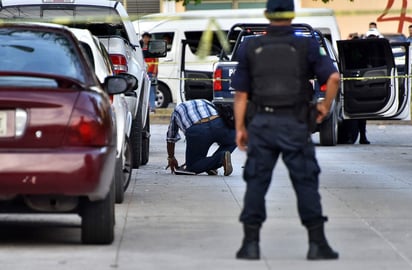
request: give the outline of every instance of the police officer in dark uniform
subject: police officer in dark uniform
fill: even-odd
[[[322,85],[326,82],[327,90],[324,100],[312,106],[316,121],[320,123],[327,114],[338,91],[340,76],[330,59],[314,39],[295,35],[290,23],[294,17],[294,0],[268,0],[265,15],[271,21],[266,35],[249,39],[243,43],[239,49],[239,63],[232,80],[232,87],[236,90],[234,106],[236,125],[236,142],[240,150],[247,150],[247,161],[244,169],[243,176],[247,186],[244,198],[244,206],[239,219],[243,223],[244,235],[242,246],[235,256],[240,259],[260,259],[259,234],[262,224],[266,219],[265,196],[270,185],[273,170],[280,154],[288,170],[297,198],[298,211],[301,223],[308,229],[309,245],[307,260],[338,259],[338,254],[329,246],[324,233],[324,224],[327,219],[322,212],[321,200],[318,188],[319,184],[318,177],[320,171],[315,154],[315,149],[311,137],[309,118],[313,89],[309,81],[315,77]],[[247,114],[248,102],[256,107],[256,112],[246,128],[245,118]]]

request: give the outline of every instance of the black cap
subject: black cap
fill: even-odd
[[[144,32],[142,35],[142,37],[146,36],[151,37],[153,36],[148,32]]]
[[[293,19],[295,17],[294,10],[294,0],[268,0],[266,6],[266,12],[265,10],[266,16],[270,19],[274,19],[273,17],[275,17],[275,19]]]

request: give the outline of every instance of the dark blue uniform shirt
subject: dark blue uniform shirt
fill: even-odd
[[[309,70],[314,74],[321,85],[325,83],[331,74],[337,71],[337,70],[332,61],[323,48],[320,47],[317,41],[313,38],[310,43],[310,47],[307,54],[309,66]],[[251,89],[251,74],[249,68],[249,63],[247,57],[247,44],[250,39],[246,39],[240,46],[237,53],[238,65],[234,74],[231,80],[231,86],[237,91],[244,91],[250,93]],[[290,26],[269,26],[267,31],[279,35],[294,35],[294,29]],[[283,63],[277,63],[280,65]]]

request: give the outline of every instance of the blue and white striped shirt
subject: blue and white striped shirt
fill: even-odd
[[[203,99],[196,99],[183,102],[177,105],[171,115],[171,118],[167,133],[167,142],[176,142],[181,139],[179,132],[179,128],[185,134],[186,130],[194,124],[204,118],[210,117],[218,114],[213,104],[207,100]]]

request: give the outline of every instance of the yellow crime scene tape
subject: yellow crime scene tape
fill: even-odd
[[[368,80],[389,79],[405,79],[412,78],[412,75],[395,75],[393,76],[386,76],[356,77],[341,77],[341,81],[364,81]],[[158,79],[170,79],[174,80],[193,81],[216,81],[215,79],[199,78],[188,78],[168,77],[158,77]],[[232,80],[230,79],[219,79],[219,81],[224,82],[229,82]]]
[[[374,15],[383,13],[388,14],[407,14],[412,12],[412,8],[393,8],[386,10],[379,9],[347,10],[334,10],[327,8],[304,8],[305,10],[299,10],[299,9],[294,12],[287,11],[285,12],[272,12],[269,17],[275,19],[290,18],[291,16],[298,17],[323,16],[329,16],[332,14],[336,16],[349,16]],[[128,16],[132,20],[148,19],[153,21],[172,20],[178,20],[205,19],[209,19],[214,16],[206,15],[187,15],[183,12],[174,14],[176,15],[165,15],[161,13],[154,14],[132,15]],[[256,18],[256,15],[244,13],[241,16],[231,15],[231,18],[237,18],[241,19]],[[262,8],[262,18],[264,15],[264,8]],[[320,11],[310,11],[311,10],[318,10]]]
[[[392,76],[377,76],[359,77],[342,77],[341,80],[346,81],[360,81],[369,80],[386,79],[393,79],[391,78],[399,79],[403,79],[412,78],[412,75],[394,75]]]
[[[149,19],[155,21],[170,20],[208,19],[209,22],[200,39],[196,54],[199,61],[190,61],[185,64],[212,64],[218,62],[218,60],[212,61],[206,59],[210,54],[213,42],[213,34],[215,33],[223,49],[228,53],[230,46],[226,34],[221,28],[215,17],[205,16],[184,16],[177,14],[174,16],[162,16],[162,14],[157,14]],[[324,9],[323,12],[298,11],[294,12],[276,12],[265,15],[269,19],[282,19],[303,16],[301,17],[316,16],[329,16],[332,14],[336,16],[354,16],[376,14],[382,14],[383,11],[385,15],[394,14],[403,14],[412,13],[412,9],[403,8],[405,9],[375,10],[347,10],[333,11],[330,9]],[[131,15],[121,18],[118,16],[109,15],[104,17],[98,16],[79,16],[73,19],[73,17],[45,18],[41,19],[41,22],[47,22],[65,25],[68,25],[73,22],[92,23],[96,21],[102,21],[112,23],[117,23],[124,19],[131,21],[145,19],[145,15]],[[403,79],[411,78],[412,75],[395,75],[393,76],[351,77],[341,77],[341,81],[346,81],[355,80],[359,81],[363,80],[390,79],[394,78]],[[160,79],[193,81],[215,81],[214,79],[200,78],[157,77]],[[0,24],[11,22],[33,22],[33,19],[20,19],[0,19]],[[248,18],[256,18],[256,15],[247,15],[243,14],[237,17],[242,21]],[[165,65],[176,64],[172,62],[156,62],[159,64]],[[221,79],[221,81],[230,81],[230,79]],[[262,18],[264,15],[264,9],[262,9]],[[231,16],[231,18],[236,18],[236,16]]]
[[[209,19],[209,22],[201,37],[196,55],[198,56],[199,61],[194,61],[186,62],[187,65],[193,64],[206,63],[212,64],[219,61],[210,61],[206,60],[207,56],[210,54],[213,41],[213,33],[215,32],[224,50],[228,52],[230,46],[226,35],[214,17],[206,16],[179,16],[177,13],[176,16],[163,16],[160,14],[149,19],[154,21],[173,20],[207,19]],[[326,9],[322,12],[299,11],[295,12],[278,12],[266,14],[266,18],[271,19],[282,19],[303,16],[301,17],[314,16],[329,16],[332,14],[336,16],[355,16],[377,14],[404,14],[409,11],[405,8],[400,9],[380,10],[374,10],[370,9],[366,10],[349,10],[333,11],[329,9]],[[384,79],[407,79],[412,77],[412,75],[395,75],[391,76],[379,76],[357,77],[341,77],[341,81],[358,81]],[[215,81],[215,79],[199,78],[182,78],[160,77],[157,79],[166,79],[190,81]],[[238,18],[245,22],[247,18],[256,18],[256,15],[243,15]],[[218,79],[223,82],[230,82],[230,79]],[[175,64],[171,62],[166,63],[161,63],[162,65]],[[136,18],[141,20],[145,16],[140,16]],[[264,14],[264,9],[262,9],[262,17]],[[236,19],[236,16],[231,17]],[[412,12],[412,9],[408,10]]]

